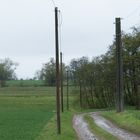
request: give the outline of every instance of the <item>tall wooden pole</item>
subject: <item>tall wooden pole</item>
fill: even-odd
[[[67,71],[67,110],[69,110],[69,84],[68,73],[68,69]]]
[[[80,82],[80,106],[82,110],[82,90],[81,83],[81,79]]]
[[[124,109],[124,104],[123,89],[123,63],[122,52],[122,48],[121,33],[121,20],[120,18],[116,18],[116,52],[117,68],[117,81],[116,85],[117,83],[116,92],[116,111],[118,112],[122,112]]]
[[[56,103],[57,117],[57,133],[60,134],[61,134],[61,125],[60,120],[61,122],[60,117],[60,94],[59,90],[60,84],[60,80],[59,65],[59,49],[58,34],[58,9],[59,8],[55,7],[55,41],[56,45],[55,43],[56,47]]]
[[[63,101],[63,65],[62,56],[62,52],[60,52],[60,56],[61,70],[61,111],[64,112]]]

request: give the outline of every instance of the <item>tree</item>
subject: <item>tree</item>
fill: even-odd
[[[95,107],[97,108],[114,106],[115,104],[115,100],[114,96],[116,91],[116,49],[114,41],[113,43],[105,54],[94,58],[90,62],[87,57],[83,57],[79,59],[73,59],[70,64],[70,66],[73,78],[76,84],[76,85],[80,85],[82,93],[82,99],[83,107]],[[127,33],[123,33],[122,39],[123,47],[123,62],[124,68],[123,72],[124,78],[124,94],[125,104],[127,105],[136,106],[136,109],[140,109],[140,29],[138,28],[133,28],[133,32],[128,34]]]
[[[11,80],[16,79],[16,77],[15,70],[18,64],[14,62],[8,58],[7,58],[3,60],[1,58],[0,63],[0,84],[1,88],[2,86],[6,86],[5,85],[6,80]]]
[[[43,65],[41,69],[42,70],[37,71],[35,74],[36,79],[43,80],[45,84],[45,85],[50,86],[55,86],[56,84],[56,64],[54,60],[54,58],[50,58],[50,61],[44,64]],[[65,69],[65,64],[64,63],[62,64],[63,68],[63,76],[64,78],[66,74]]]
[[[123,36],[124,54],[124,68],[125,85],[125,99],[127,103],[131,105],[135,105],[137,109],[140,109],[140,96],[139,87],[140,75],[139,77],[140,69],[140,29],[138,28],[133,28],[133,32],[128,34],[124,34]]]
[[[51,58],[49,62],[45,64],[43,64],[43,66],[41,70],[41,75],[39,76],[43,79],[41,80],[44,80],[45,84],[49,86],[55,86],[56,82],[56,70],[55,63],[53,58]]]

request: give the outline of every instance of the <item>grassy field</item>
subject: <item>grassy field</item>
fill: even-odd
[[[4,88],[0,89],[0,138],[3,140],[33,140],[37,137],[44,126],[44,124],[47,124],[54,115],[53,111],[55,108],[55,100],[53,96],[47,96],[44,91],[45,90],[41,91],[43,89],[34,90],[31,88],[27,89],[19,88]]]
[[[0,139],[5,140],[77,140],[77,137],[73,129],[72,124],[72,120],[74,113],[88,112],[99,111],[95,109],[84,110],[79,108],[79,101],[74,99],[76,97],[74,89],[78,95],[78,88],[71,87],[70,90],[70,97],[69,95],[70,103],[70,111],[66,111],[66,96],[64,96],[64,100],[65,112],[61,114],[62,130],[62,134],[57,136],[56,123],[56,106],[55,87],[46,87],[40,86],[42,87],[36,86],[38,87],[31,86],[21,87],[11,86],[9,87],[0,88]],[[116,123],[121,127],[129,130],[138,134],[140,134],[140,111],[128,110],[123,113],[116,114],[115,111],[102,111],[102,115],[108,119]],[[99,128],[94,123],[91,123],[92,119],[88,117],[85,119],[89,122],[91,130],[98,135],[100,135],[100,138],[105,138],[113,140],[112,136],[109,135]],[[64,93],[66,93],[66,88],[64,88]]]
[[[0,139],[5,140],[55,140],[59,139],[64,140],[75,140],[77,139],[74,131],[72,127],[72,122],[73,112],[71,111],[66,112],[61,115],[62,117],[62,135],[58,137],[56,130],[55,110],[56,106],[55,95],[55,88],[53,87],[6,87],[4,88],[0,88]],[[73,97],[70,96],[70,103],[72,99],[73,101]],[[64,97],[65,101],[67,100]]]
[[[140,111],[131,109],[127,109],[127,110],[121,113],[116,113],[116,111],[106,111],[101,113],[102,116],[108,119],[119,126],[120,127],[130,131],[139,135],[140,135]]]
[[[41,80],[9,80],[11,81],[6,81],[6,86],[10,86],[11,88],[11,86],[18,87],[25,87],[36,86],[34,87],[40,86],[44,86],[44,82]]]

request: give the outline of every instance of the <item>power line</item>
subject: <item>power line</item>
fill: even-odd
[[[61,27],[59,27],[59,42],[60,50],[62,53],[62,38]]]
[[[138,6],[131,12],[129,14],[123,18],[122,19],[125,23],[125,21],[128,22],[129,20],[129,24],[133,24],[132,20],[130,20],[130,16],[131,17],[140,9],[140,5]],[[134,23],[133,27],[138,26],[140,25],[139,23],[135,24]],[[124,30],[131,30],[133,28],[131,27],[127,28]]]
[[[133,10],[133,11],[123,18],[123,20],[125,20],[132,16],[140,9],[140,4],[138,7]]]
[[[140,25],[140,20],[135,23],[131,21],[133,20],[131,20],[127,19],[127,23],[129,23],[129,25],[127,25],[127,27],[123,25],[122,25],[125,31],[126,30],[132,30],[132,27],[139,27]]]
[[[62,46],[61,39],[62,41],[61,29],[63,21],[62,13],[59,9],[59,26],[58,24],[59,30],[59,42],[60,50],[62,53]]]
[[[63,22],[63,18],[62,13],[59,9],[59,26],[61,27]]]
[[[51,0],[54,7],[56,7],[55,1],[53,0]]]

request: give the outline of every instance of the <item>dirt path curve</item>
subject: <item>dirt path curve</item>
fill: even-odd
[[[137,136],[125,130],[119,128],[113,124],[109,121],[99,115],[99,113],[95,112],[94,113],[90,113],[90,115],[94,120],[97,125],[113,135],[117,137],[121,140],[140,140],[140,137]]]
[[[73,127],[75,130],[79,138],[79,140],[97,140],[97,139],[91,131],[89,130],[88,125],[84,120],[83,117],[82,113],[81,115],[75,115],[73,119]]]

